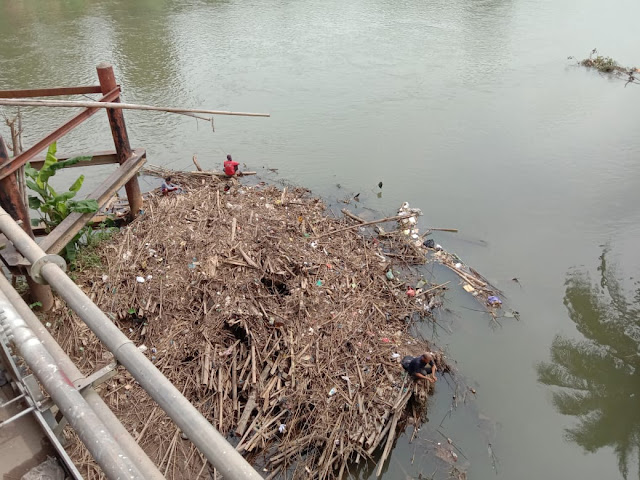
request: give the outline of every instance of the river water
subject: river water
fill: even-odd
[[[126,116],[133,146],[146,146],[150,163],[189,170],[194,152],[204,168],[219,168],[225,152],[272,180],[304,185],[331,202],[362,193],[355,209],[365,215],[392,214],[404,200],[425,211],[420,226],[459,227],[460,234],[438,234],[434,238],[505,291],[507,307],[519,310],[521,319],[502,318],[494,325],[447,271],[429,267],[425,273],[453,284],[438,320],[451,334],[438,327],[435,340],[456,360],[460,378],[477,390],[448,415],[454,390],[441,378],[429,407],[429,420],[411,445],[404,435],[396,445],[383,478],[447,478],[448,464],[433,457],[434,445],[449,436],[460,449],[457,465],[474,480],[562,478],[609,479],[639,477],[640,413],[640,314],[638,286],[640,219],[640,87],[578,67],[567,56],[586,57],[594,47],[627,66],[640,63],[637,27],[640,5],[636,0],[597,1],[593,0],[360,0],[188,1],[18,1],[0,0],[0,89],[95,83],[95,64],[105,60],[113,63],[127,102],[268,112],[272,118],[216,117],[214,134],[207,123],[186,117],[127,111]],[[72,152],[112,148],[104,114],[98,115],[60,142],[59,151]],[[28,143],[72,115],[69,110],[27,110],[25,137]],[[87,187],[94,186],[111,167],[100,167],[88,172]],[[145,179],[145,189],[157,186]]]

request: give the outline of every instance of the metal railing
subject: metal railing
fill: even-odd
[[[135,464],[145,479],[160,480],[164,477],[155,465],[118,419],[96,391],[90,386],[83,388],[87,381],[85,377],[67,355],[16,290],[12,286],[4,275],[0,275],[0,291],[37,337],[53,358],[58,368],[62,370],[73,385],[80,390],[84,398],[94,411],[98,415],[113,437]]]
[[[31,264],[30,275],[36,282],[49,284],[67,304],[85,323],[147,392],[169,416],[224,478],[231,479],[258,479],[262,478],[251,466],[151,362],[113,323],[84,293],[65,273],[66,264],[62,258],[56,255],[48,255],[38,245],[11,217],[4,209],[0,208],[0,229],[16,248]],[[29,341],[24,344],[27,349],[34,348],[38,342]],[[98,426],[103,423],[96,417],[90,421]],[[79,399],[74,397],[78,402],[84,401],[78,392]],[[49,394],[53,397],[53,393],[47,388]],[[105,471],[112,478],[119,478],[111,475]],[[51,388],[58,386],[51,384]],[[146,478],[142,476],[133,478]]]

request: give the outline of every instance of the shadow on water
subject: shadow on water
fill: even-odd
[[[629,469],[634,457],[640,454],[640,353],[640,287],[635,283],[635,291],[627,292],[614,265],[607,264],[608,249],[605,248],[600,258],[599,283],[594,283],[584,271],[570,272],[567,279],[564,301],[571,319],[585,339],[575,340],[557,336],[551,345],[551,362],[538,364],[538,381],[557,388],[553,393],[553,402],[560,414],[576,416],[578,420],[576,425],[566,430],[566,438],[580,446],[587,452],[593,453],[604,447],[611,447],[616,454],[620,472],[625,479],[629,478]]]

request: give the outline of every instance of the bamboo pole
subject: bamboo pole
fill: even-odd
[[[365,226],[372,225],[385,222],[396,221],[416,216],[416,214],[406,214],[404,215],[399,215],[366,222],[352,225],[322,234],[315,237],[317,239],[338,233],[355,228]],[[428,228],[428,230],[440,231],[453,232],[458,232],[458,229],[442,228]]]
[[[343,228],[341,228],[319,235],[315,237],[317,239],[359,227],[377,224],[380,223],[400,220],[417,216],[414,214],[410,214],[408,215],[399,215],[366,222],[348,226]]]
[[[245,116],[254,117],[270,117],[269,113],[258,113],[227,111],[203,109],[196,109],[172,107],[162,107],[140,104],[88,101],[48,100],[3,99],[0,99],[0,105],[9,106],[57,107],[68,108],[76,108],[80,107],[89,108],[98,108],[121,109],[137,110],[156,111],[181,114],[188,113],[198,113],[214,115]]]

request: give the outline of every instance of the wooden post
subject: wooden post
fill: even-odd
[[[15,221],[21,221],[21,226],[33,239],[34,237],[31,227],[29,213],[26,205],[24,204],[22,195],[18,186],[17,177],[16,173],[13,173],[0,180],[0,204],[11,216]],[[38,284],[27,274],[26,276],[32,299],[42,304],[42,310],[47,311],[53,307],[53,296],[49,286]],[[9,160],[9,156],[7,148],[2,136],[0,136],[0,164]]]
[[[123,165],[132,154],[132,151],[129,140],[124,119],[123,111],[119,109],[107,109],[107,112],[117,154],[119,163]],[[104,95],[117,88],[117,85],[112,65],[106,62],[102,62],[96,66],[99,82]],[[130,215],[132,219],[137,215],[142,206],[142,197],[137,177],[134,176],[125,186],[127,196],[130,208]],[[119,96],[114,102],[120,102]]]

